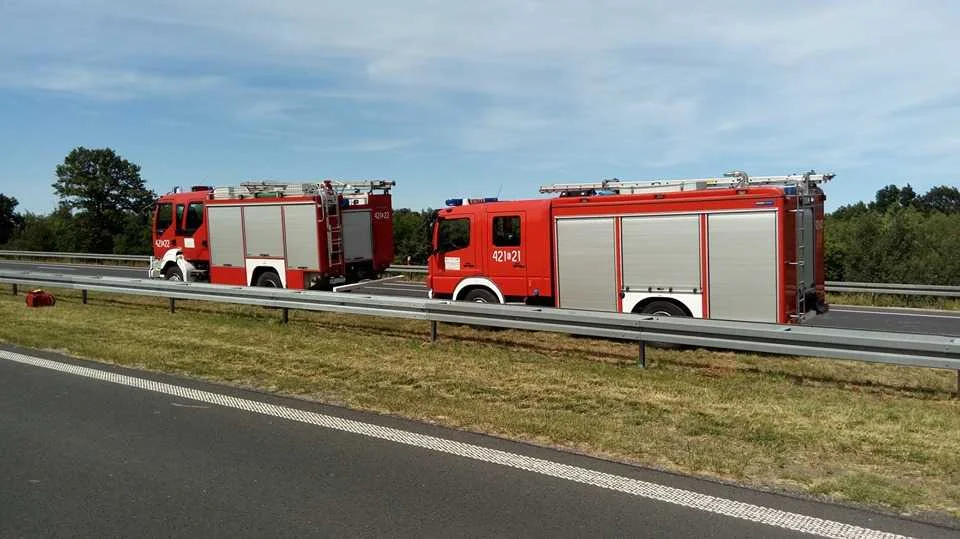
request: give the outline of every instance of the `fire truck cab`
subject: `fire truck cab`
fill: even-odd
[[[194,187],[188,192],[175,191],[159,198],[154,210],[153,247],[149,277],[186,281],[205,281],[217,284],[295,288],[326,288],[334,281],[352,282],[379,274],[389,266],[393,258],[392,205],[390,191],[395,182],[383,180],[349,182],[327,180],[321,182],[293,183],[266,181],[243,182],[239,187]]]
[[[824,192],[818,186],[834,175],[812,173],[784,176],[750,177],[739,171],[716,178],[648,181],[610,181],[542,186],[540,192],[558,194],[557,198],[510,201],[491,199],[451,199],[434,216],[428,286],[432,298],[499,303],[523,303],[577,309],[782,323],[797,322],[812,313],[825,312],[823,249]]]

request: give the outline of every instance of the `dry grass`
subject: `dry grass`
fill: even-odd
[[[290,325],[279,324],[279,311],[248,307],[180,302],[175,316],[166,312],[166,302],[140,298],[91,294],[92,305],[82,306],[77,293],[59,292],[56,308],[25,309],[22,297],[0,296],[0,340],[27,346],[60,350],[82,357],[223,382],[547,444],[681,472],[889,507],[907,513],[930,511],[960,515],[960,401],[951,396],[955,373],[824,360],[780,358],[700,351],[649,351],[650,369],[635,368],[636,345],[520,331],[479,331],[466,327],[441,325],[440,342],[430,345],[426,322],[292,312]]]
[[[954,298],[927,296],[913,296],[889,294],[843,293],[828,293],[827,300],[829,304],[844,305],[886,307],[919,308],[927,309],[948,310],[956,311],[960,309],[960,299]]]

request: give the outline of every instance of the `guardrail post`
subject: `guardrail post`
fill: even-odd
[[[81,296],[82,304],[86,305],[88,302],[88,292],[86,289],[82,289],[84,290],[81,290]]]
[[[169,298],[169,307],[170,313],[175,313],[176,308],[175,305],[175,298],[170,297],[172,298]]]
[[[14,295],[14,296],[18,295],[18,284],[14,283],[12,285],[12,295]]]
[[[282,308],[282,322],[283,324],[287,324],[289,320],[289,309],[285,307],[286,308]]]
[[[641,339],[638,343],[638,366],[641,368],[646,368],[645,347],[645,342]]]
[[[437,338],[438,324],[436,321],[431,321],[430,330],[430,341],[432,342],[436,342]]]

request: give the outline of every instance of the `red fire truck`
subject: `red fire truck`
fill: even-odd
[[[326,181],[311,183],[290,183],[267,181],[244,182],[238,187],[194,187],[188,192],[174,192],[160,197],[154,210],[153,231],[153,250],[149,274],[151,278],[239,285],[292,288],[327,288],[334,281],[352,282],[378,274],[389,266],[394,256],[391,190],[394,181]]]
[[[644,181],[609,180],[596,183],[560,184],[541,187],[540,192],[560,195],[554,198],[513,201],[451,199],[435,215],[428,281],[431,297],[491,303],[519,302],[564,308],[781,323],[798,322],[812,312],[825,312],[823,236],[824,195],[819,186],[834,175],[810,173],[800,175],[752,177],[738,171],[715,178]]]

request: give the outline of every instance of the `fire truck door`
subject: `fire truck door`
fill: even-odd
[[[161,258],[167,250],[177,246],[176,229],[174,225],[174,211],[173,204],[169,202],[162,202],[157,205],[154,215],[154,256]]]
[[[489,234],[486,240],[488,247],[482,251],[487,254],[484,263],[486,274],[497,284],[504,296],[521,297],[528,296],[527,265],[525,243],[525,211],[507,211],[505,212],[492,212],[487,214],[487,227]]]
[[[433,285],[436,289],[452,291],[463,278],[478,275],[480,270],[476,254],[478,243],[478,238],[474,236],[477,231],[477,216],[464,216],[452,218],[438,218],[437,228],[435,262],[437,269],[434,279]]]
[[[183,244],[184,256],[189,260],[204,260],[208,258],[207,253],[208,248],[206,236],[206,228],[204,225],[204,209],[202,201],[191,201],[186,207],[185,214],[178,222],[179,229],[178,236],[183,236]],[[178,216],[179,214],[181,205],[178,205]]]

